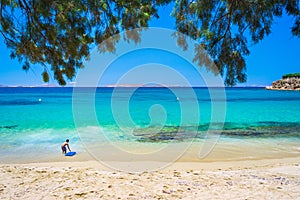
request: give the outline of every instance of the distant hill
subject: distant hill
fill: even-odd
[[[287,74],[282,76],[282,79],[275,81],[272,84],[272,86],[267,86],[266,89],[271,90],[299,90],[300,92],[300,73],[294,73],[292,74]]]

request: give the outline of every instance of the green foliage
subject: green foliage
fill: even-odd
[[[300,78],[300,73],[294,73],[292,74],[286,74],[282,76],[282,79],[291,78]]]
[[[283,12],[295,17],[295,23],[291,30],[294,35],[300,36],[300,29],[299,0],[224,0],[220,1],[214,0],[151,0],[147,1],[143,0],[71,0],[67,1],[27,0],[0,0],[0,34],[4,37],[7,47],[11,49],[11,58],[17,58],[22,64],[24,70],[28,70],[32,65],[51,66],[54,76],[60,85],[66,85],[66,79],[72,79],[76,74],[77,70],[83,67],[83,60],[88,57],[92,43],[98,45],[100,52],[115,51],[115,44],[120,40],[120,36],[107,39],[125,30],[130,30],[123,36],[126,41],[140,42],[139,33],[142,27],[147,27],[149,20],[153,17],[159,17],[157,11],[159,7],[173,2],[174,8],[172,15],[176,20],[176,29],[185,35],[175,34],[179,44],[184,49],[188,49],[185,36],[189,36],[199,42],[195,47],[195,54],[194,61],[200,66],[204,65],[217,74],[224,75],[226,85],[234,85],[238,82],[244,82],[246,78],[246,66],[245,57],[249,55],[248,43],[253,44],[257,43],[270,33],[274,17],[281,16]],[[49,81],[49,75],[46,71],[42,73],[43,81]],[[209,52],[210,58],[205,54],[203,48]],[[210,59],[217,65],[217,69],[213,68],[213,64]]]
[[[42,0],[38,1],[32,0],[2,0],[0,3],[0,32],[4,38],[7,47],[11,49],[11,58],[17,58],[23,65],[23,70],[28,70],[32,64],[39,64],[42,66],[51,66],[51,69],[54,73],[54,77],[60,85],[66,85],[66,79],[71,79],[75,76],[77,69],[83,68],[83,60],[88,57],[90,50],[90,45],[95,43],[99,44],[107,39],[123,30],[130,30],[141,27],[147,26],[149,19],[153,16],[157,16],[157,7],[169,2],[167,1],[152,1],[136,0],[120,1],[122,0],[113,1],[99,0],[101,1],[86,0],[52,1]],[[116,41],[109,41],[99,47],[101,51],[114,51],[114,46],[118,39],[115,37]],[[48,73],[44,72],[42,75],[45,82],[49,80]],[[128,36],[129,39],[133,39]]]
[[[42,73],[43,81],[45,82],[49,82],[49,75],[47,71],[45,71]]]
[[[297,36],[300,36],[300,21],[299,0],[240,0],[236,1],[232,0],[197,0],[193,1],[185,0],[177,0],[176,4],[172,15],[176,18],[176,29],[186,35],[200,42],[195,48],[195,56],[194,60],[200,66],[204,65],[214,72],[219,73],[225,77],[225,84],[230,85],[234,85],[238,82],[246,82],[246,66],[245,57],[250,54],[248,47],[250,41],[250,45],[255,44],[271,33],[271,28],[274,17],[280,17],[284,11],[289,15],[296,17],[294,26],[292,28],[292,33]],[[203,53],[201,48],[206,49],[208,53],[216,64],[217,68],[216,70],[207,58],[203,59]],[[181,36],[179,44],[185,44]],[[183,45],[184,50],[187,47]]]

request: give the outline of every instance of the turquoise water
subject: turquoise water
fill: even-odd
[[[102,132],[110,141],[115,142],[153,143],[184,142],[195,137],[194,142],[200,142],[204,139],[212,118],[212,106],[210,94],[207,88],[195,88],[191,89],[185,88],[139,88],[135,90],[128,88],[118,88],[116,93],[115,88],[99,88],[95,91],[91,88],[83,88],[75,90],[79,95],[74,103],[73,88],[0,88],[0,154],[1,160],[8,160],[21,152],[28,157],[35,157],[38,161],[37,153],[46,151],[54,155],[60,151],[60,144],[68,137],[71,141],[71,145],[82,151],[80,136],[92,134],[101,128]],[[300,150],[297,144],[300,140],[300,92],[292,91],[270,91],[263,88],[227,88],[224,99],[221,88],[213,88],[217,95],[213,98],[216,104],[225,106],[224,125],[221,116],[215,116],[213,130],[221,134],[220,142],[249,141],[263,141],[260,145],[268,141],[278,144],[278,142],[292,143],[295,153]],[[199,132],[195,135],[191,134],[195,129]],[[222,111],[215,113],[222,115]],[[90,143],[94,142],[91,137]]]

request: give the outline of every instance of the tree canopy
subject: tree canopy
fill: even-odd
[[[17,58],[22,64],[24,70],[28,70],[33,64],[39,64],[45,67],[42,77],[45,82],[49,82],[49,68],[53,71],[54,77],[60,85],[66,85],[66,79],[72,79],[75,75],[77,70],[83,67],[83,60],[88,57],[91,44],[101,45],[100,51],[114,51],[115,44],[121,39],[115,36],[115,40],[105,40],[125,30],[131,30],[148,26],[150,19],[154,17],[158,18],[158,8],[170,4],[174,7],[171,16],[175,18],[174,28],[179,32],[196,40],[195,54],[194,61],[200,66],[204,65],[216,73],[223,76],[226,84],[231,86],[237,83],[246,81],[246,66],[245,57],[249,55],[249,45],[256,44],[271,32],[272,25],[275,17],[280,17],[285,13],[293,18],[294,24],[291,30],[294,35],[300,37],[300,19],[299,0],[175,0],[113,0],[74,0],[62,1],[56,0],[52,1],[44,0],[0,0],[0,32],[4,39],[7,46],[11,51],[11,58]],[[126,34],[123,39],[139,43],[139,34]],[[177,42],[185,49],[186,44],[184,35],[177,34]],[[218,69],[214,70],[207,61],[211,59],[216,65]],[[207,51],[210,59],[205,59],[202,49]]]
[[[300,78],[300,73],[293,73],[291,74],[286,74],[282,76],[282,79],[293,78]]]

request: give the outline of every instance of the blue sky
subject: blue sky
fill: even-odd
[[[237,86],[261,86],[270,85],[275,80],[280,79],[283,74],[289,73],[300,72],[300,38],[293,37],[290,30],[293,22],[291,18],[287,16],[283,16],[282,18],[276,18],[272,28],[272,33],[262,41],[255,45],[250,47],[251,54],[246,58],[247,68],[247,82]],[[1,61],[0,68],[0,85],[16,86],[17,85],[32,86],[45,84],[42,81],[41,74],[44,68],[37,66],[27,72],[23,71],[20,63],[16,60],[11,60],[9,55],[11,51],[5,47],[2,36],[0,36],[0,57]],[[174,29],[174,19],[169,17],[170,7],[160,9],[159,14],[161,17],[158,20],[154,19],[150,22],[150,26]],[[197,85],[197,75],[193,76],[193,72],[188,65],[183,64],[178,67],[190,77],[192,83]],[[115,75],[121,72],[117,67],[114,67],[109,74],[107,73],[105,84],[113,83],[114,81],[110,82],[109,79],[113,80],[115,79]],[[160,60],[156,58],[156,62],[159,63],[169,59],[172,60],[172,57],[165,56]],[[51,79],[49,84],[56,84],[55,80]],[[145,61],[145,57],[140,57],[141,61]],[[148,55],[145,51],[145,56],[149,55],[151,58],[151,51]],[[131,62],[126,57],[126,63]],[[138,83],[139,77],[137,79],[134,83]]]

